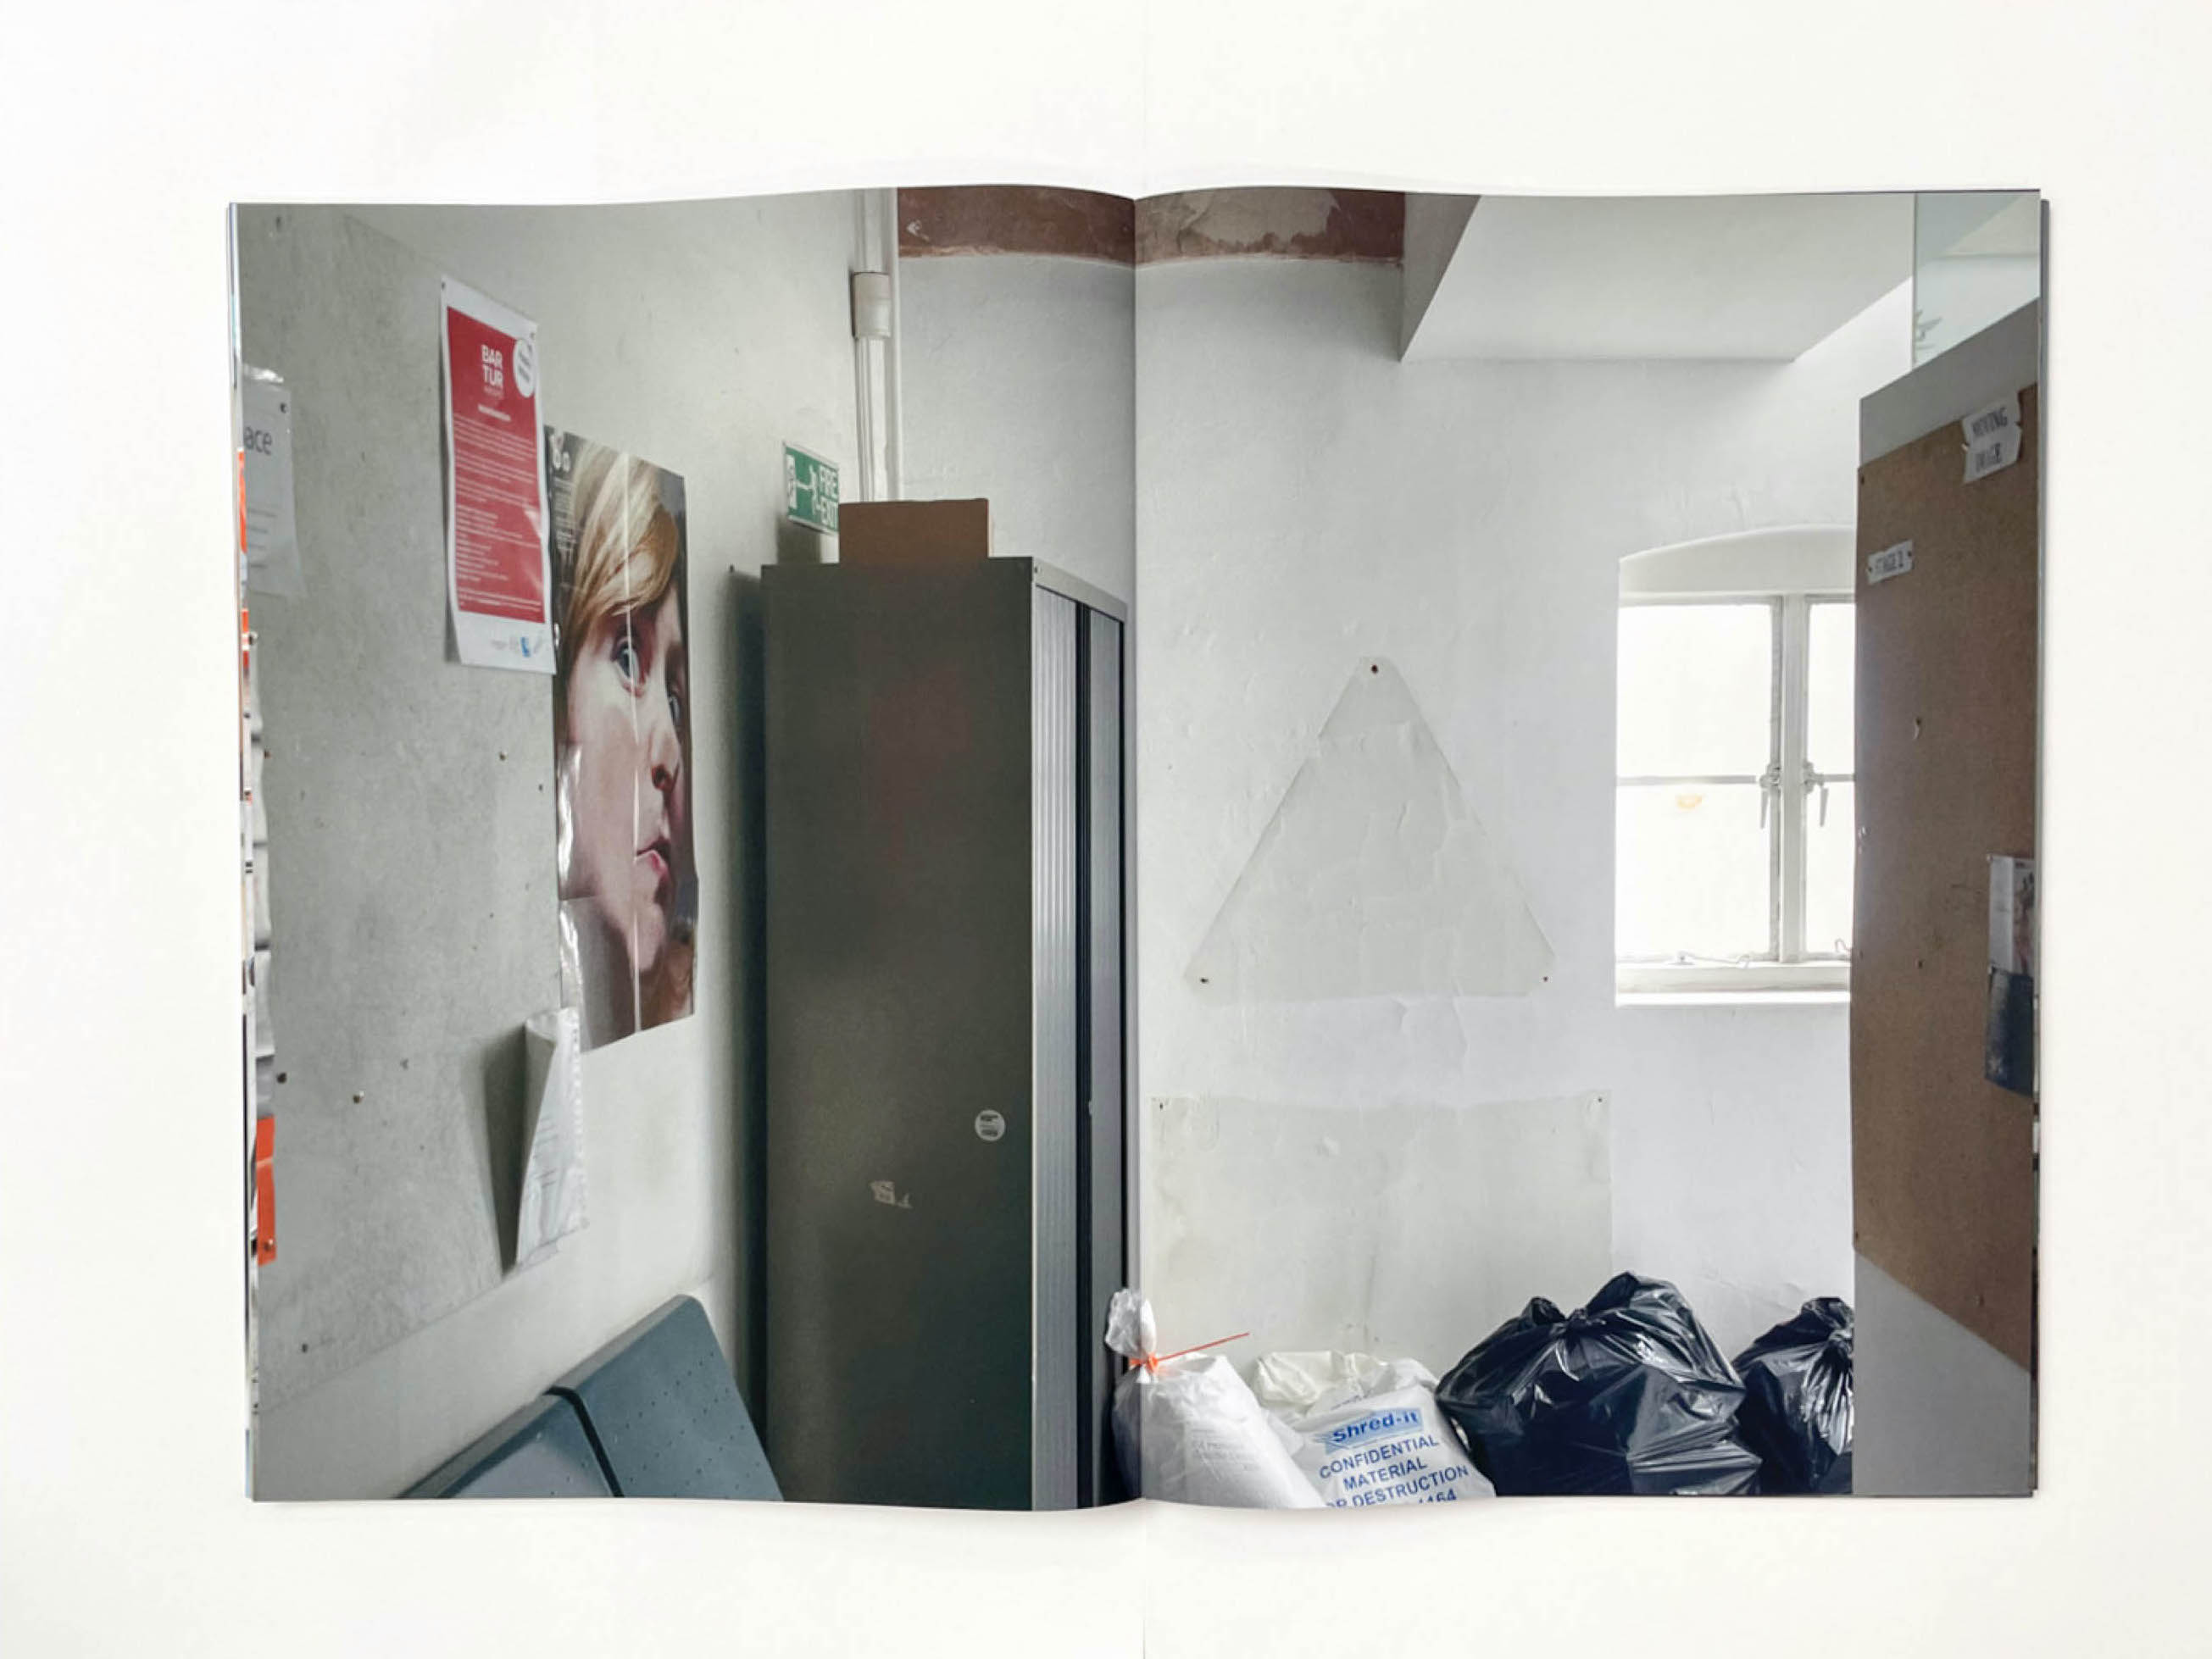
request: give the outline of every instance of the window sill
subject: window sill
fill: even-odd
[[[1681,1007],[1710,1006],[1758,1007],[1834,1005],[1847,1006],[1851,1000],[1848,989],[1759,989],[1746,988],[1722,991],[1616,991],[1615,1007]]]
[[[1735,967],[1711,964],[1619,963],[1615,974],[1615,1006],[1784,1006],[1803,1003],[1849,1002],[1850,968],[1848,962],[1826,961],[1751,963]]]

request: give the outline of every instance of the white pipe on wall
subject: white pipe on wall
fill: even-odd
[[[855,243],[851,294],[856,389],[856,428],[859,441],[858,498],[864,501],[894,499],[900,495],[896,191],[888,189],[855,191]]]
[[[890,331],[883,346],[883,422],[886,493],[894,500],[902,495],[902,419],[901,362],[900,270],[897,190],[891,188],[876,191],[883,270],[890,276]]]

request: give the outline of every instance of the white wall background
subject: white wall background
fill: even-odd
[[[914,499],[987,497],[991,501],[994,555],[1041,558],[1132,605],[1134,596],[1133,272],[1126,266],[1070,258],[995,254],[906,258],[900,263],[902,494]]]
[[[671,1295],[697,1295],[742,1377],[749,1357],[741,1314],[740,1115],[753,1038],[740,1024],[741,953],[754,922],[741,913],[738,811],[738,592],[730,571],[755,572],[777,556],[779,539],[808,535],[779,524],[782,440],[854,465],[854,374],[846,283],[856,222],[851,197],[836,193],[673,206],[527,210],[360,209],[356,216],[538,322],[545,420],[671,467],[686,479],[693,669],[694,811],[702,890],[695,1014],[585,1056],[591,1225],[544,1264],[509,1276],[477,1298],[332,1376],[308,1373],[264,1410],[259,1437],[259,1491],[272,1497],[376,1496],[401,1489]],[[406,1227],[409,1194],[363,1194],[356,1225]],[[279,1152],[279,1261],[264,1279],[283,1272],[285,1240],[326,1224],[285,1201]],[[312,1034],[279,1022],[279,1039],[298,1048]],[[270,730],[284,731],[284,710],[270,709]],[[544,856],[554,855],[549,809]]]
[[[1909,294],[1901,288],[1793,365],[1398,362],[1399,272],[1316,262],[1217,260],[1148,267],[1138,275],[1138,574],[1152,625],[1139,637],[1139,1092],[1319,1107],[1461,1106],[1605,1093],[1611,1098],[1613,1260],[1676,1282],[1731,1352],[1813,1293],[1852,1293],[1845,1008],[1837,1006],[1614,1008],[1612,988],[1614,641],[1620,558],[1648,548],[1729,531],[1854,519],[1857,398],[1909,367]],[[1184,976],[1193,955],[1354,668],[1370,653],[1395,665],[1558,955],[1550,981],[1524,999],[1458,1000],[1380,995],[1322,1003],[1208,1006]],[[1530,1282],[1522,1293],[1579,1303],[1595,1284]],[[1147,1255],[1146,1285],[1171,1322],[1175,1286]],[[1240,1195],[1221,1194],[1222,1248],[1235,1249]],[[1341,1314],[1315,1308],[1316,1338]]]
[[[2172,876],[2198,856],[2203,782],[2172,763],[2172,734],[2212,718],[2200,633],[2212,588],[2194,471],[2142,465],[2143,434],[2193,430],[2212,324],[2200,292],[2212,221],[2173,209],[2197,186],[2209,117],[2197,83],[2212,17],[2196,0],[2164,0],[2118,30],[2059,0],[2029,0],[2020,28],[1992,30],[1985,6],[1884,3],[1850,31],[1824,15],[1713,4],[1613,9],[1599,52],[1586,11],[1434,7],[1392,30],[1363,9],[1196,3],[1166,14],[987,3],[878,12],[839,38],[836,97],[811,73],[732,75],[732,65],[818,63],[825,20],[815,9],[702,10],[683,33],[640,31],[601,3],[550,29],[543,0],[396,8],[381,31],[337,9],[283,9],[258,28],[213,27],[192,9],[40,8],[15,21],[22,76],[0,124],[23,155],[0,287],[23,317],[0,453],[17,492],[14,604],[38,620],[0,659],[1,907],[24,947],[0,962],[0,1107],[16,1146],[66,1150],[0,1159],[0,1295],[11,1336],[0,1392],[15,1436],[0,1492],[0,1648],[91,1653],[229,1651],[245,1627],[270,1651],[383,1655],[407,1648],[566,1656],[726,1644],[789,1653],[1304,1655],[1435,1641],[1436,1597],[1345,1595],[1336,1584],[1456,1583],[1480,1554],[1485,1647],[1601,1645],[1622,1628],[1622,1598],[1589,1594],[1592,1561],[1635,1560],[1638,1638],[1651,1654],[1707,1655],[1716,1626],[1801,1630],[1808,1653],[2185,1652],[2203,1630],[2202,1495],[2173,1456],[2197,1431],[2212,1341],[2202,1321],[2165,1322],[2166,1363],[2132,1373],[2118,1413],[2104,1355],[2133,1352],[2155,1310],[2192,1306],[2212,1245],[2203,894]],[[1649,191],[2043,184],[2053,204],[2051,378],[2065,400],[2049,489],[2047,996],[2042,1492],[2028,1502],[1525,1505],[1304,1517],[1148,1507],[1073,1519],[734,1504],[248,1506],[240,1493],[235,648],[222,538],[229,507],[221,216],[227,199],[696,196],[880,181],[889,155],[907,178],[1032,179],[1133,192],[1215,179],[1329,176],[1455,188]],[[1905,119],[1867,121],[1869,90],[1897,84],[1902,43],[1961,72]],[[164,425],[118,471],[113,434],[123,387]],[[1190,46],[1234,40],[1239,74]],[[56,804],[82,840],[56,862]]]

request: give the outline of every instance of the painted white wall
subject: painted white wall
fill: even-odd
[[[736,908],[737,592],[730,571],[756,572],[777,556],[781,503],[781,442],[787,438],[852,466],[854,456],[854,374],[846,281],[857,221],[850,196],[823,194],[664,206],[572,209],[360,209],[355,216],[538,322],[547,421],[671,467],[686,479],[694,687],[694,813],[703,887],[695,1015],[585,1056],[591,1224],[546,1263],[507,1277],[472,1302],[264,1411],[259,1436],[259,1491],[273,1497],[384,1496],[408,1485],[671,1295],[696,1295],[743,1375],[738,1110],[751,1040],[738,1020],[739,951],[752,924]],[[383,1226],[407,1225],[406,1194],[375,1198]],[[280,1152],[280,1227],[315,1224],[283,1204]]]
[[[2041,280],[2040,255],[2030,254],[1943,257],[1925,261],[1916,271],[1916,314],[1921,334],[1917,356],[1920,362],[1927,362],[2039,297]]]
[[[999,254],[902,259],[900,269],[902,493],[915,499],[987,497],[991,501],[994,555],[1041,558],[1130,604],[1134,600],[1133,274],[1127,266],[1068,258]]]
[[[1480,199],[1472,195],[1410,192],[1406,195],[1401,297],[1401,351],[1411,346]]]
[[[1485,195],[1472,216],[1404,353],[1413,359],[1794,360],[1910,276],[1913,258],[1914,198],[1907,194],[1865,192],[1627,198]]]
[[[1676,1281],[1731,1352],[1814,1293],[1851,1293],[1846,1031],[1843,1006],[1614,1007],[1613,981],[1613,658],[1620,558],[1654,547],[1754,527],[1853,521],[1858,398],[1908,368],[1910,293],[1901,287],[1792,364],[1398,362],[1399,273],[1317,262],[1219,260],[1148,267],[1138,276],[1138,574],[1151,626],[1139,637],[1139,1089],[1143,1100],[1188,1096],[1310,1106],[1464,1105],[1604,1093],[1611,1098],[1613,1260]],[[1558,961],[1528,997],[1473,1000],[1378,994],[1303,1005],[1204,1000],[1186,969],[1351,674],[1370,655],[1401,672],[1474,811],[1516,874]],[[1148,1250],[1146,1285],[1170,1318],[1176,1285]],[[1595,1284],[1529,1282],[1523,1293],[1578,1302]],[[1344,1317],[1316,1307],[1317,1339]],[[1147,1205],[1161,1170],[1146,1146]]]

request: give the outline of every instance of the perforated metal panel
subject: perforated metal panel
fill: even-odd
[[[1077,605],[1057,592],[1033,589],[1032,696],[1033,1162],[1033,1276],[1032,1504],[1039,1510],[1074,1507],[1078,1498],[1079,1352],[1069,1338],[1085,1321],[1077,1306],[1078,941],[1077,937]]]
[[[540,1498],[617,1495],[574,1404],[562,1397],[541,1395],[402,1494],[410,1498]]]
[[[586,1423],[617,1496],[775,1499],[781,1495],[726,1361],[700,1303],[687,1296],[677,1297],[558,1380],[549,1392],[571,1402]]]

